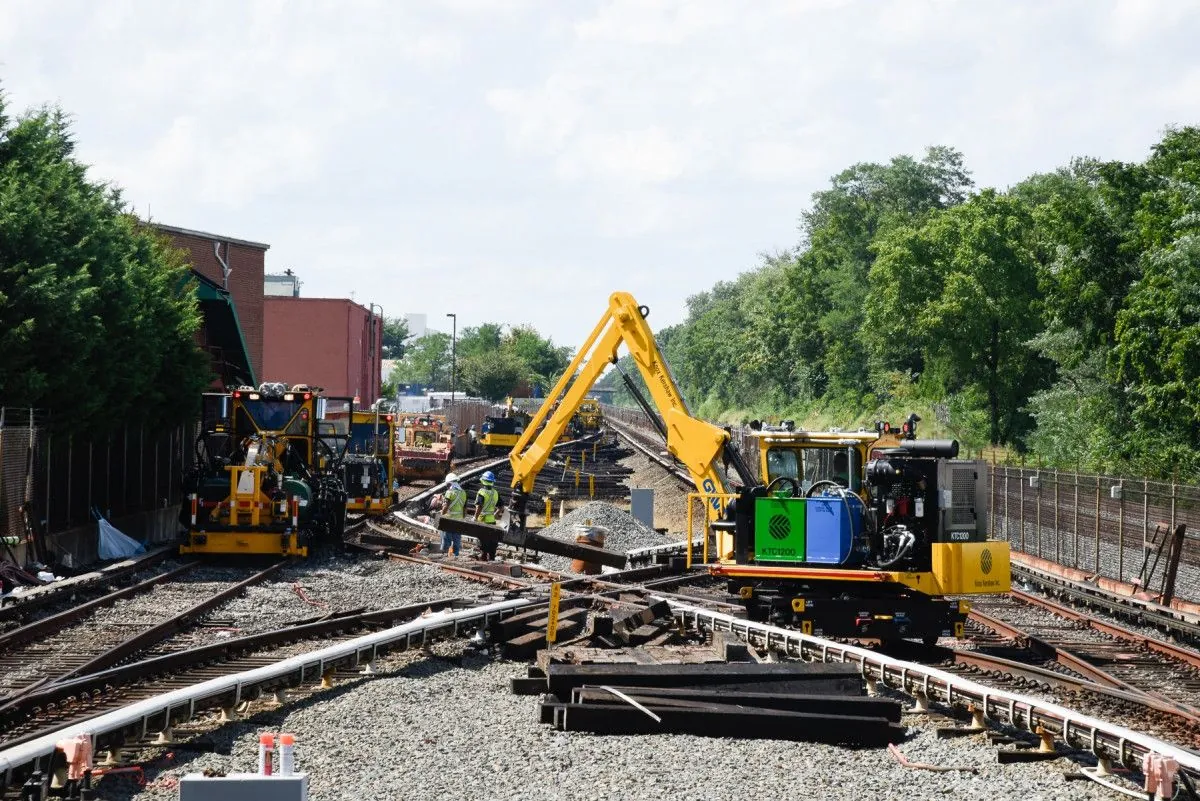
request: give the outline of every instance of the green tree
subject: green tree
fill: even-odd
[[[1129,456],[1145,468],[1166,474],[1176,467],[1189,474],[1200,472],[1200,350],[1200,237],[1188,234],[1171,243],[1171,247],[1155,250],[1144,261],[1144,275],[1132,288],[1115,324],[1116,346],[1113,353],[1115,377],[1130,398],[1134,422],[1141,432],[1138,450]]]
[[[383,332],[383,354],[386,359],[398,360],[403,358],[407,349],[407,342],[410,337],[408,322],[404,317],[395,317],[391,318],[385,318]]]
[[[571,361],[572,353],[570,348],[555,346],[551,339],[542,337],[533,326],[519,325],[511,328],[502,338],[501,349],[525,366],[524,375],[531,380],[540,383],[548,389],[559,378]]]
[[[57,109],[39,109],[14,122],[5,114],[4,97],[0,95],[0,386],[6,403],[50,409],[55,425],[68,430],[105,432],[134,417],[152,424],[187,420],[198,411],[201,390],[213,379],[208,359],[194,341],[201,319],[189,271],[181,257],[128,213],[117,189],[87,179],[86,167],[74,158],[74,142],[66,116]]]
[[[457,341],[456,350],[458,357],[464,359],[475,356],[481,356],[497,352],[501,346],[503,334],[503,324],[487,322],[477,326],[464,328],[460,333]]]
[[[1049,368],[1027,344],[1041,329],[1036,263],[1028,244],[1029,215],[1025,206],[1015,199],[987,189],[964,204],[932,215],[922,226],[896,228],[878,244],[878,258],[871,272],[865,332],[873,356],[882,364],[903,367],[919,351],[932,374],[922,377],[928,388],[948,392],[974,388],[986,397],[991,442],[1010,443],[1024,434],[1029,425],[1022,410],[1028,395],[1045,385]]]
[[[512,352],[498,351],[490,354],[468,356],[460,361],[460,375],[464,391],[492,401],[499,401],[510,395],[528,375],[528,366]]]
[[[451,377],[451,335],[439,332],[430,332],[408,344],[406,353],[393,370],[388,379],[392,384],[410,383],[419,384],[433,390],[444,391],[450,389]]]

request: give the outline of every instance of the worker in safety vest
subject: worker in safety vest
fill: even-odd
[[[450,487],[444,493],[440,512],[442,516],[460,520],[464,519],[467,497],[466,491],[461,487],[459,475],[450,472],[445,478]],[[461,556],[461,534],[442,531],[441,549],[448,554]]]
[[[499,494],[495,487],[495,474],[491,471],[487,471],[481,477],[481,486],[476,495],[474,519],[487,524],[495,524],[499,498]],[[481,539],[480,544],[484,561],[490,561],[495,559],[498,542],[486,542]]]

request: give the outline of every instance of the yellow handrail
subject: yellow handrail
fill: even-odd
[[[710,502],[714,499],[719,500],[722,508],[731,500],[737,497],[737,493],[715,492],[690,492],[687,497],[687,530],[686,563],[687,568],[691,569],[693,558],[693,544],[694,540],[693,531],[693,503],[698,500],[705,505],[701,508],[708,509]],[[709,542],[712,521],[706,510],[704,520],[704,529],[702,547],[703,564],[709,564]]]

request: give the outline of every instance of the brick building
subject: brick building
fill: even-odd
[[[364,406],[380,398],[383,320],[367,308],[347,299],[267,296],[264,301],[264,368],[260,375],[260,381],[279,381],[291,384],[304,383],[322,387],[328,395],[358,397]]]
[[[154,223],[149,224],[168,237],[173,246],[186,251],[194,271],[208,281],[200,281],[200,300],[205,312],[205,326],[201,333],[201,344],[212,354],[219,373],[229,382],[230,366],[236,361],[237,335],[243,341],[251,372],[246,383],[255,383],[254,378],[262,376],[264,360],[264,292],[265,254],[270,245],[215,234]],[[231,299],[238,331],[230,330],[226,312],[218,318],[209,313]]]

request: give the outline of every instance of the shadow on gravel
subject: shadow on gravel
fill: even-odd
[[[207,769],[228,770],[235,743],[242,739],[270,730],[279,731],[290,714],[339,698],[369,682],[392,679],[426,679],[454,670],[479,670],[494,662],[501,660],[476,652],[422,654],[418,649],[408,653],[416,660],[389,670],[378,670],[373,674],[351,678],[343,677],[337,679],[334,688],[316,692],[303,698],[290,699],[277,707],[263,710],[224,724],[171,746],[165,755],[141,764],[148,787],[142,789],[130,775],[115,775],[101,780],[97,787],[100,799],[126,799],[139,792],[151,791],[176,799],[178,790],[173,787],[155,787],[156,782],[168,775],[201,772]]]

